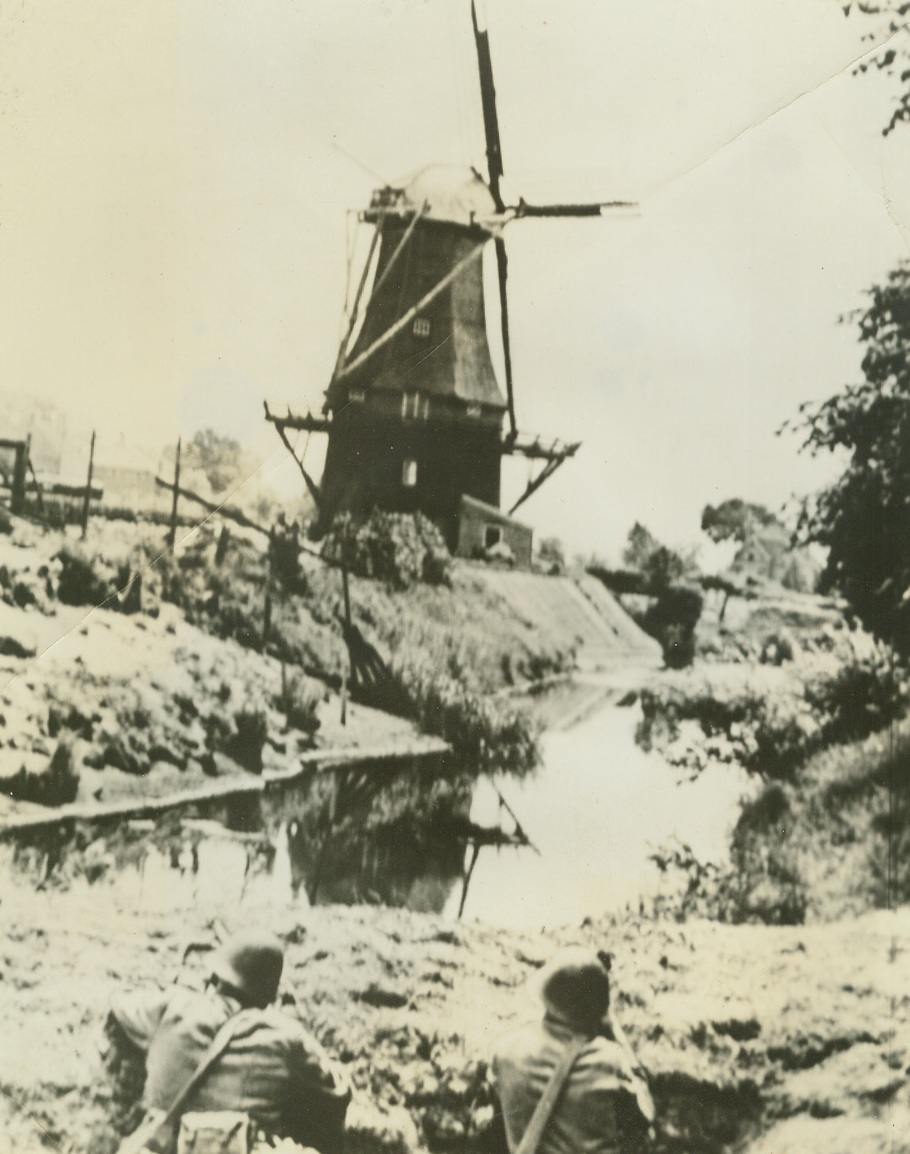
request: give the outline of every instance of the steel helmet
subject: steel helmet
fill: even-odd
[[[595,951],[579,947],[567,949],[556,955],[540,974],[539,992],[548,1011],[580,1030],[587,1032],[595,1031],[609,1008],[610,996],[609,974]]]
[[[212,972],[217,978],[238,990],[251,1005],[265,1007],[275,1000],[283,967],[284,949],[280,940],[274,935],[265,931],[248,930],[237,932],[221,945],[213,957]]]

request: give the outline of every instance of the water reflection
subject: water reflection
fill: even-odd
[[[649,856],[657,848],[675,838],[688,844],[701,861],[723,862],[727,859],[729,836],[751,781],[739,767],[715,765],[693,782],[682,782],[657,754],[643,752],[633,739],[640,709],[608,704],[567,730],[550,731],[545,735],[543,765],[534,779],[505,786],[510,801],[537,850],[483,851],[465,905],[465,915],[493,923],[525,928],[581,922],[585,917],[633,906],[657,892],[662,878]],[[495,793],[482,784],[475,795],[472,817],[480,823],[491,819],[499,807]],[[447,909],[455,909],[454,894]]]
[[[364,832],[374,790],[388,789],[400,770],[389,765],[355,781],[338,774],[319,774],[291,790],[232,800],[202,816],[127,822],[87,842],[70,831],[58,843],[3,848],[9,866],[44,887],[109,888],[112,902],[155,912],[192,908],[212,917],[234,918],[239,908],[277,903],[376,902],[456,915],[464,895],[465,842],[451,819],[426,826],[402,821]],[[659,756],[642,752],[633,741],[638,709],[605,704],[569,729],[548,731],[544,740],[544,764],[533,778],[501,787],[536,849],[484,847],[478,856],[463,912],[466,917],[524,928],[575,922],[638,901],[656,890],[659,876],[648,855],[675,836],[689,844],[701,860],[722,861],[747,778],[733,766],[708,769],[697,781],[680,784]],[[464,803],[464,814],[483,827],[510,822],[492,785],[484,783]],[[366,779],[373,789],[353,808],[350,801]],[[339,812],[347,814],[347,826],[337,826]]]

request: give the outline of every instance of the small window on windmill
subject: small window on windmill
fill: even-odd
[[[470,418],[480,418],[482,414],[482,406],[478,403],[470,403],[467,407],[467,416]]]
[[[349,399],[350,403],[361,404],[365,402],[366,395],[366,391],[361,388],[349,390]]]
[[[403,420],[413,420],[419,416],[420,408],[420,394],[417,392],[402,392],[402,400],[401,415]]]
[[[502,529],[500,525],[486,524],[484,532],[484,548],[490,549],[499,544],[502,540]]]
[[[417,462],[412,459],[404,459],[402,467],[402,483],[403,487],[412,488],[416,486],[417,482]]]
[[[415,337],[421,340],[427,340],[430,336],[431,328],[431,324],[429,319],[425,317],[417,317],[413,322],[412,330]]]

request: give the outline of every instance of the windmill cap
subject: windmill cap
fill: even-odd
[[[571,948],[560,952],[545,967],[539,977],[539,993],[548,1012],[576,1027],[583,1029],[594,1029],[609,1009],[610,989],[608,973],[595,951],[582,948]]]
[[[276,997],[283,967],[284,951],[282,943],[275,935],[261,931],[249,930],[233,934],[215,953],[212,964],[212,972],[217,978],[235,988],[253,1005],[263,1007],[272,1003]]]
[[[425,217],[429,219],[467,226],[496,214],[496,205],[488,187],[473,168],[457,165],[433,164],[421,169],[405,178],[401,185],[401,190],[408,202],[416,208],[425,205]]]

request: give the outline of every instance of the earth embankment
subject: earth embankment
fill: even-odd
[[[617,1013],[651,1076],[659,1117],[655,1150],[685,1154],[738,1150],[758,1154],[893,1154],[910,1149],[906,1117],[910,1032],[905,976],[910,939],[908,914],[871,914],[850,923],[804,927],[733,927],[704,923],[681,925],[628,921],[532,935],[386,909],[272,907],[259,911],[258,920],[281,933],[288,944],[285,999],[350,1071],[359,1099],[352,1113],[352,1148],[361,1151],[464,1151],[487,1101],[482,1074],[499,1031],[538,1012],[527,982],[559,943],[584,942],[614,951]],[[108,1154],[116,1147],[112,1122],[121,1115],[100,1053],[105,1008],[113,992],[121,987],[199,981],[220,927],[190,914],[182,919],[92,903],[75,905],[62,894],[5,895],[0,990],[0,1133],[15,1154],[57,1151]]]
[[[345,695],[348,660],[344,626],[344,595],[337,572],[307,557],[294,590],[270,586],[262,546],[235,533],[227,546],[211,524],[187,535],[172,554],[163,547],[161,530],[118,522],[93,522],[86,543],[15,520],[0,549],[0,817],[78,802],[79,806],[167,796],[205,788],[206,781],[289,770],[305,751],[413,745],[416,724]],[[454,704],[465,713],[503,690],[531,689],[586,662],[653,659],[653,644],[613,602],[597,609],[571,579],[485,570],[468,564],[454,566],[451,585],[395,591],[376,581],[353,580],[350,585],[351,621],[383,660],[404,664],[402,674],[430,694],[416,725],[431,724],[436,705],[462,692],[474,697]],[[486,737],[501,735],[509,706],[489,706]]]

